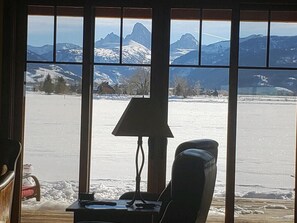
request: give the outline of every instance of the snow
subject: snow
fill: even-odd
[[[27,76],[26,78],[27,83],[35,83],[36,81],[39,82],[43,82],[46,77],[49,74],[53,80],[54,79],[55,79],[61,76],[62,76],[67,80],[72,80],[72,78],[67,77],[61,74],[66,73],[67,73],[71,75],[72,76],[78,76],[73,73],[69,71],[64,71],[61,67],[54,65],[49,65],[49,69],[41,67],[40,66],[37,70],[36,69],[34,74],[27,72]]]
[[[238,141],[236,187],[236,196],[248,198],[294,199],[294,180],[292,176],[294,172],[295,130],[295,122],[296,106],[296,97],[240,96],[238,106]],[[23,207],[29,209],[58,208],[64,208],[77,199],[80,134],[80,115],[81,97],[73,95],[47,95],[38,93],[28,92],[26,96],[25,152],[24,163],[32,164],[33,169],[29,170],[41,181],[41,202],[36,202],[33,198],[23,202]],[[117,198],[124,192],[134,190],[135,181],[135,165],[134,161],[136,146],[136,137],[115,137],[111,133],[115,125],[129,102],[130,97],[123,95],[108,95],[102,96],[96,95],[93,100],[93,116],[91,178],[90,191],[95,193],[98,199]],[[219,142],[218,171],[214,197],[224,197],[225,193],[228,97],[220,97],[200,96],[189,98],[170,97],[168,122],[175,138],[168,138],[167,181],[170,180],[171,167],[176,146],[186,140],[205,138],[210,138]],[[147,160],[146,160],[141,182],[141,189],[146,191],[147,175]],[[147,139],[145,136],[144,141],[145,156],[147,157]],[[223,210],[213,210],[218,213]],[[238,212],[244,213],[245,209]]]

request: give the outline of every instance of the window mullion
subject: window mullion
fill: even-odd
[[[199,43],[198,58],[198,66],[202,65],[201,64],[201,59],[202,51],[201,53],[202,49],[202,25],[203,11],[204,10],[200,9],[200,19],[199,24],[200,22],[199,31]]]
[[[225,222],[234,222],[234,205],[235,183],[235,174],[236,152],[236,144],[237,108],[238,74],[238,65],[239,43],[239,36],[240,16],[240,12],[238,7],[234,7],[232,11],[231,33],[230,58],[229,84],[229,92],[228,115],[227,140],[226,180],[226,194],[225,211],[226,209],[225,218]]]
[[[90,1],[87,1],[84,8],[84,22],[83,37],[84,35],[83,44],[83,55],[82,78],[82,93],[81,116],[81,125],[80,158],[79,181],[79,192],[88,192],[89,188],[90,176],[90,170],[91,148],[91,140],[92,106],[93,77],[94,38],[94,14],[92,6]]]
[[[57,6],[55,6],[54,9],[54,29],[53,44],[53,62],[56,62],[56,50],[57,48],[56,49],[57,40],[56,42],[57,38]]]
[[[123,12],[124,10],[122,6],[121,11],[120,26],[120,43],[119,58],[119,63],[122,64],[122,56],[123,40]]]
[[[269,68],[269,63],[270,57],[269,59],[270,53],[270,39],[271,23],[271,12],[269,9],[268,16],[268,21],[267,36],[267,40],[266,55],[266,68]]]

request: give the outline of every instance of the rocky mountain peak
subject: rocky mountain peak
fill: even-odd
[[[151,33],[144,25],[140,23],[136,23],[134,26],[131,34],[127,35],[124,41],[127,43],[132,40],[141,44],[146,47],[146,48],[151,49]]]

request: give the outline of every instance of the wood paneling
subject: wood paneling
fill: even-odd
[[[11,208],[13,191],[14,179],[15,178],[11,178],[10,181],[6,182],[8,184],[2,185],[4,187],[0,187],[0,222],[10,223],[11,222],[10,217]],[[1,178],[4,179],[4,176],[0,177],[0,184],[2,184],[1,179]]]
[[[3,1],[0,1],[0,118],[1,116],[1,86],[2,80],[1,82],[2,78],[2,52],[3,54],[2,48],[3,30]]]

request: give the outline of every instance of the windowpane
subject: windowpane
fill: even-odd
[[[267,44],[268,22],[268,12],[266,11],[260,12],[262,11],[241,11],[240,33],[239,50],[239,66],[247,66],[262,67],[266,66]]]
[[[199,46],[198,39],[199,41],[200,19],[200,10],[173,9],[172,12],[171,26],[170,45],[170,64],[193,65],[198,65],[198,60]],[[193,16],[185,17],[185,16],[189,15],[189,14]],[[184,15],[184,17],[181,16]]]
[[[121,36],[120,32],[121,18],[120,20],[121,14],[121,8],[96,8],[95,29],[95,38],[94,61],[96,63],[120,63],[120,42]]]
[[[177,68],[170,68],[170,82],[168,108],[168,123],[175,138],[168,139],[167,164],[167,181],[170,180],[172,165],[176,148],[181,143],[189,140],[204,139],[211,139],[215,140],[219,143],[217,164],[218,166],[217,178],[212,207],[208,218],[211,223],[213,218],[218,219],[223,222],[225,217],[221,214],[224,212],[224,199],[225,189],[226,167],[225,165],[226,161],[227,123],[228,101],[228,69]]]
[[[98,198],[117,198],[126,191],[135,191],[135,159],[137,144],[137,137],[115,137],[112,132],[132,97],[149,97],[149,89],[150,71],[149,67],[117,66],[94,66],[94,73],[93,107],[92,130],[92,147],[91,170],[91,185],[90,190],[95,193]],[[147,168],[147,161],[146,159],[142,175],[141,186],[142,190],[146,192]],[[147,139],[143,138],[143,145],[145,152],[145,157],[147,158]],[[106,74],[108,72],[114,75],[115,80],[110,80]]]
[[[54,32],[54,12],[53,7],[38,7],[38,10],[45,10],[48,15],[32,14],[37,10],[33,7],[29,7],[28,11],[33,13],[28,16],[28,34],[27,38],[28,38],[27,60],[32,61],[53,61],[53,54]]]
[[[57,25],[57,29],[56,60],[60,62],[82,62],[82,58],[83,50],[82,52],[83,38],[83,24],[82,9],[78,8],[69,8],[62,7],[58,8]]]
[[[231,22],[230,11],[220,10],[203,10],[202,31],[202,37],[201,41],[202,45],[201,60],[201,65],[224,65],[229,66],[230,50],[230,42]],[[222,12],[226,12],[225,16]],[[224,17],[220,18],[220,16],[221,15]]]
[[[117,66],[103,66],[105,65],[99,66],[99,65],[94,67],[94,90],[97,90],[99,94],[128,95],[138,95],[149,96],[150,92],[150,67]],[[109,90],[101,92],[102,82],[109,86]]]
[[[81,100],[81,71],[82,67],[79,65],[63,65],[28,63],[26,77],[26,98],[25,121],[24,150],[24,163],[30,168],[24,169],[24,175],[29,173],[37,177],[40,183],[41,189],[41,200],[39,203],[35,198],[22,201],[23,211],[36,211],[43,208],[50,209],[59,212],[64,211],[67,206],[77,199],[79,163]],[[35,183],[31,179],[23,178],[23,187],[30,186]]]
[[[55,64],[56,61],[63,62],[82,62],[82,29],[83,21],[81,8],[28,6],[28,25],[26,81],[26,96],[24,142],[24,159],[22,189],[22,219],[33,211],[38,216],[41,209],[51,210],[56,214],[63,212],[73,201],[77,200],[80,144],[81,92],[82,66],[64,63]],[[38,184],[34,179],[34,175],[40,183],[40,196],[30,197],[32,193],[31,187]]]
[[[151,60],[151,22],[152,24],[151,15],[151,9],[138,9],[124,8],[123,29],[123,46],[122,51],[123,63],[134,64],[150,64]]]
[[[236,221],[244,220],[249,221],[251,215],[259,221],[271,222],[278,218],[282,222],[292,222],[293,218],[294,194],[294,183],[296,139],[295,131],[296,127],[296,96],[297,88],[296,81],[297,73],[293,71],[277,70],[239,70],[239,77],[237,122],[236,181],[235,193],[236,197],[236,213],[238,217]]]
[[[270,44],[270,66],[275,67],[292,67],[297,68],[297,21],[296,16],[297,12],[271,12],[272,21],[271,21]]]

